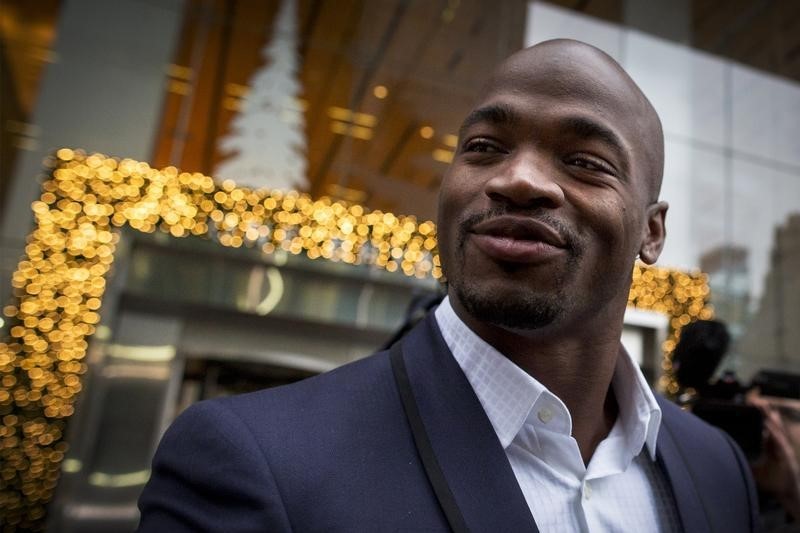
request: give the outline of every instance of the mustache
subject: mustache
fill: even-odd
[[[458,223],[458,237],[459,245],[462,246],[467,236],[475,226],[485,221],[504,215],[524,216],[546,225],[553,229],[563,240],[566,244],[566,249],[576,256],[581,254],[583,249],[580,238],[576,231],[543,209],[527,210],[515,209],[508,207],[495,207],[484,211],[467,216]]]

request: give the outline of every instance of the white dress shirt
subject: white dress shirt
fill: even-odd
[[[540,383],[479,337],[461,321],[446,297],[434,313],[446,343],[471,384],[503,447],[537,525],[541,533],[586,532],[680,532],[680,522],[669,484],[655,462],[656,440],[661,418],[661,411],[641,371],[626,352],[619,359],[611,382],[619,408],[619,415],[610,433],[597,447],[588,465],[584,465],[576,440],[571,436],[572,419],[564,403]]]

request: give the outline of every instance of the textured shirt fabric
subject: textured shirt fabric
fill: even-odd
[[[623,349],[611,382],[619,408],[619,415],[610,433],[597,447],[588,465],[584,464],[576,441],[572,436],[572,419],[564,403],[544,386],[479,337],[461,321],[446,297],[434,313],[445,341],[478,397],[503,447],[539,530],[543,533],[558,532],[672,532],[681,530],[677,509],[669,486],[655,460],[657,436],[661,418],[661,411],[640,369]]]

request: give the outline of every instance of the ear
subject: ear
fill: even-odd
[[[663,248],[666,234],[665,219],[668,208],[667,202],[662,201],[651,204],[647,208],[647,223],[644,229],[644,233],[639,251],[639,255],[642,262],[649,265],[655,263],[659,256]]]

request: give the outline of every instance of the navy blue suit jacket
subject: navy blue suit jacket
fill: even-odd
[[[229,398],[201,402],[186,410],[167,431],[154,458],[152,475],[138,503],[142,513],[140,532],[218,531],[223,532],[290,531],[448,531],[448,525],[420,459],[398,391],[387,351],[292,385]],[[410,385],[435,456],[470,532],[536,531],[535,523],[501,445],[470,384],[449,351],[431,314],[401,341]],[[741,532],[756,530],[757,508],[748,466],[736,445],[722,433],[666,401],[660,401],[664,416],[657,443],[658,462],[671,486],[685,532]]]

